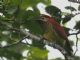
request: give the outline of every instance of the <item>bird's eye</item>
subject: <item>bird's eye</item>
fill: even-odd
[[[43,19],[41,20],[46,22],[48,20],[44,17],[40,18]]]
[[[44,20],[46,18],[43,17],[40,19]]]

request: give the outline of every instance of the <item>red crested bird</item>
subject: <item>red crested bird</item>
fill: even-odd
[[[41,23],[42,26],[44,30],[43,37],[44,38],[50,42],[54,42],[64,48],[65,50],[68,54],[68,55],[72,55],[72,51],[73,51],[71,47],[70,43],[65,32],[63,28],[60,24],[56,22],[56,20],[51,17],[47,15],[42,14],[40,17]]]

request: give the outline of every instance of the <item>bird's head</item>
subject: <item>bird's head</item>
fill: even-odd
[[[40,17],[40,20],[44,22],[48,22],[51,17],[47,15],[42,14]]]
[[[55,20],[55,19],[50,16],[42,14],[40,17],[40,20],[46,23],[50,23],[54,25],[58,24]]]

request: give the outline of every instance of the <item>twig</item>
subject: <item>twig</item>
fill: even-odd
[[[76,34],[77,41],[76,39],[76,51],[74,52],[74,56],[78,50],[78,38]]]
[[[72,33],[68,35],[76,35],[80,33],[80,29],[77,33]]]
[[[74,53],[74,57],[76,53],[78,50],[78,39],[77,35],[80,33],[80,29],[77,33],[68,34],[71,35],[76,35],[77,40],[76,41],[76,51]]]
[[[23,29],[19,30],[28,37],[32,38],[30,39],[41,40],[41,38],[35,35],[34,35]]]
[[[5,46],[0,46],[0,48],[5,48],[10,47],[16,45],[23,42],[21,41],[24,39],[19,40],[19,41],[12,44],[9,44]]]

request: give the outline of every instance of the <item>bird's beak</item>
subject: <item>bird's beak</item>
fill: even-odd
[[[39,15],[38,20],[41,20],[42,21],[41,15],[40,17]]]
[[[35,17],[31,18],[34,20],[41,21],[43,21],[42,16],[38,15],[40,16]]]
[[[38,17],[34,17],[30,19],[27,20],[35,20],[33,21],[38,20],[42,20],[40,16],[36,16]]]
[[[42,17],[41,16],[37,16],[39,17],[36,17],[36,19],[42,21]]]

